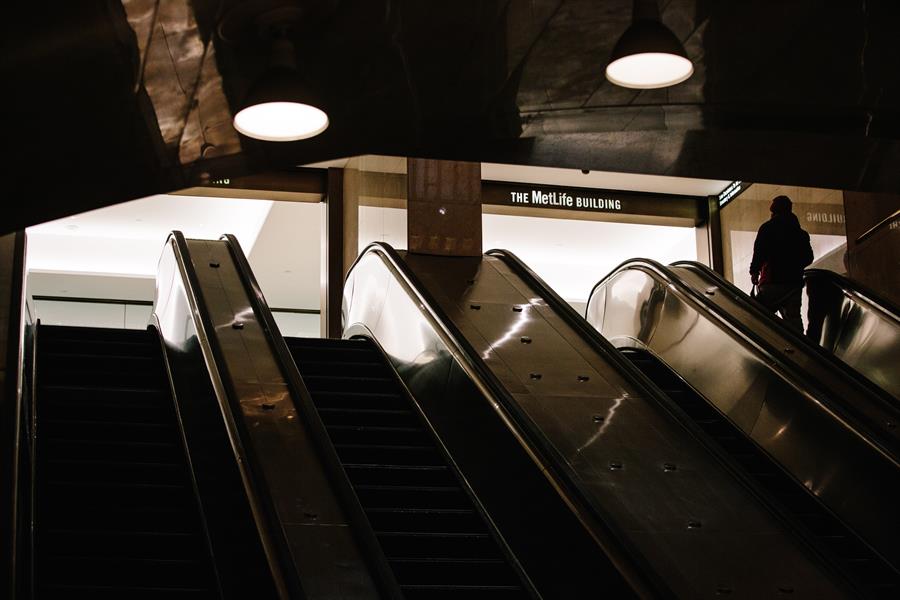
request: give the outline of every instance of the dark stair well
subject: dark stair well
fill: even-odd
[[[286,339],[289,348],[340,459],[401,588],[407,600],[457,598],[523,598],[529,597],[466,491],[379,349],[369,340]]]
[[[220,598],[158,337],[151,331],[40,326],[36,364],[35,589],[36,598]]]

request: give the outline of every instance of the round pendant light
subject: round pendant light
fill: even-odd
[[[317,107],[297,102],[278,101],[256,104],[246,107],[235,115],[233,124],[236,130],[249,137],[266,141],[282,142],[306,139],[322,133],[329,125],[328,115]]]
[[[656,19],[640,19],[633,22],[615,45],[610,61],[606,69],[606,77],[610,82],[623,87],[638,89],[653,89],[671,86],[687,80],[693,74],[693,65],[680,42],[673,32]]]
[[[236,130],[246,136],[264,141],[283,142],[303,140],[320,134],[329,127],[329,117],[321,107],[322,103],[296,67],[293,44],[284,37],[273,40],[273,65],[254,82],[240,108],[233,118],[233,124]]]

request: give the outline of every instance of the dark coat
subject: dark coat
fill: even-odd
[[[760,226],[754,245],[754,250],[750,268],[750,275],[759,275],[759,284],[795,284],[802,287],[804,268],[813,261],[813,252],[811,247],[809,234],[801,228],[797,217],[792,213],[773,214],[771,219]]]

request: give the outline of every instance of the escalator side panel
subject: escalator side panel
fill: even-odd
[[[618,347],[645,346],[676,371],[800,482],[808,488],[891,563],[898,565],[898,546],[892,532],[900,526],[895,508],[900,500],[900,490],[896,484],[897,465],[807,391],[799,388],[751,345],[687,301],[665,282],[658,280],[646,269],[630,268],[613,273],[593,293],[587,309],[587,320]]]
[[[805,273],[806,288],[810,317],[816,319],[817,334],[813,340],[865,376],[900,401],[900,375],[896,366],[900,351],[900,320],[896,309],[883,300],[873,297],[870,291],[860,289],[853,281],[832,272],[809,268]]]
[[[900,455],[900,428],[887,426],[900,420],[900,406],[893,397],[839,360],[827,360],[799,330],[793,332],[799,336],[796,342],[792,339],[792,331],[786,328],[781,320],[768,313],[758,313],[759,305],[741,292],[733,293],[727,283],[720,283],[696,267],[675,265],[670,270],[683,284],[704,295],[707,302],[732,316],[774,351],[778,359],[799,369],[827,392],[838,398],[852,398],[847,407],[851,415],[858,415],[861,420],[884,445]],[[857,351],[870,344],[877,344],[882,331],[875,329],[875,323],[860,312],[858,307],[848,306],[850,327],[858,327],[857,335],[847,337]],[[895,377],[897,354],[880,355],[883,348],[870,345],[870,350],[882,363],[879,369],[886,370],[885,377]],[[856,321],[869,320],[866,325]]]
[[[277,594],[244,487],[218,401],[211,382],[192,319],[184,318],[182,328],[169,328],[169,337],[163,341],[185,442],[192,465],[198,494],[208,525],[210,539],[226,598],[276,598]],[[185,306],[182,313],[187,318],[189,312]]]
[[[723,449],[770,497],[782,513],[789,517],[808,538],[841,569],[865,597],[896,597],[900,589],[900,575],[878,557],[818,501],[815,496],[789,475],[757,445],[745,435],[681,378],[646,349],[623,348],[622,353],[658,385],[704,432],[712,441]]]
[[[454,358],[449,349],[418,311],[418,307],[376,256],[362,256],[345,285],[344,312],[345,336],[360,334],[377,339],[472,490],[541,596],[547,598],[578,597],[602,580],[602,586],[614,597],[633,597],[630,586],[609,561],[570,509],[551,486],[532,458]]]
[[[712,596],[723,586],[751,597],[774,596],[777,586],[791,587],[801,597],[843,597],[843,591],[797,542],[660,406],[642,396],[566,324],[552,316],[535,291],[525,288],[500,260],[444,258],[405,255],[405,261],[481,359],[507,387],[513,403],[504,409],[516,412],[512,419],[527,429],[515,429],[528,438],[545,436],[566,474],[589,498],[591,514],[638,552],[631,564],[647,565],[678,597]],[[379,259],[364,257],[355,266],[356,278],[345,299],[345,323],[364,325],[372,330],[413,392],[424,400],[429,376],[447,370],[438,360],[451,352],[414,303],[394,281],[382,308],[356,307],[354,300],[370,271],[378,269]],[[446,443],[454,455],[475,457],[490,451],[478,442],[461,436]],[[452,423],[453,408],[423,407],[439,431],[442,419]],[[480,400],[473,394],[465,405],[452,396],[444,399],[468,408]],[[674,474],[663,469],[668,462],[680,465]],[[498,482],[479,481],[472,486],[496,487]],[[515,482],[503,477],[499,483],[507,486]]]
[[[297,410],[295,392],[276,353],[268,331],[255,312],[260,308],[251,297],[252,292],[236,262],[229,241],[187,240],[175,232],[161,260],[158,281],[187,280],[190,290],[176,289],[159,294],[154,310],[164,334],[176,344],[186,321],[201,315],[194,325],[202,329],[200,343],[234,453],[242,470],[241,475],[279,596],[327,598],[344,595],[358,599],[382,597],[338,491],[337,483],[319,451],[314,435]]]

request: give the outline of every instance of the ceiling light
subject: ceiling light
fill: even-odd
[[[684,81],[693,74],[693,65],[675,34],[659,21],[656,1],[649,2],[638,0],[635,3],[635,19],[616,44],[606,71],[606,77],[610,82],[623,87],[638,89],[653,89],[671,86]]]
[[[252,86],[241,108],[234,117],[233,123],[236,130],[249,137],[266,141],[283,142],[306,139],[322,133],[329,125],[329,117],[320,107],[322,103],[315,95],[296,67],[293,43],[283,37],[273,41],[273,66],[259,77]]]

